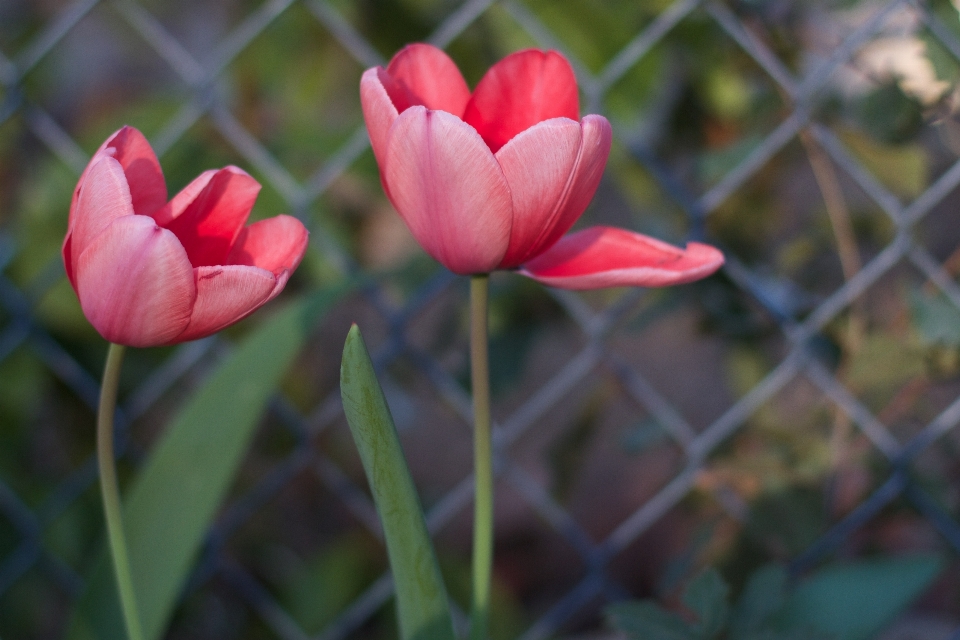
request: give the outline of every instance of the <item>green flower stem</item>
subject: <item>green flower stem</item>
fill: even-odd
[[[489,276],[484,274],[472,276],[470,290],[471,316],[471,368],[474,416],[475,502],[473,552],[473,587],[470,634],[471,640],[487,640],[493,547],[493,479],[488,342],[488,310]]]
[[[125,347],[117,344],[111,344],[108,351],[101,388],[97,430],[97,449],[102,500],[118,591],[129,640],[143,640],[129,564],[127,548],[122,519],[113,445],[114,435],[114,417],[120,371]]]

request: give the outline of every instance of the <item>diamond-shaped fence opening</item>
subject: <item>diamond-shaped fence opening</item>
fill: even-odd
[[[321,0],[195,3],[80,0],[0,5],[0,638],[60,637],[98,552],[102,532],[91,439],[103,345],[83,317],[59,260],[70,193],[90,154],[108,133],[126,122],[143,130],[159,154],[171,194],[210,166],[241,165],[264,185],[253,217],[291,212],[311,228],[311,249],[284,296],[290,298],[360,270],[374,275],[369,285],[330,313],[273,399],[174,614],[170,637],[350,638],[393,633],[390,582],[379,524],[338,403],[337,365],[348,323],[359,322],[369,343],[426,509],[462,631],[466,625],[472,492],[465,286],[425,257],[383,195],[359,109],[358,76],[410,40],[426,40],[448,50],[473,86],[493,60],[528,45],[559,49],[570,59],[580,81],[582,112],[608,115],[616,137],[607,173],[583,222],[630,227],[669,240],[704,239],[724,248],[728,266],[709,281],[671,290],[573,293],[542,288],[510,273],[492,277],[491,348],[498,473],[494,636],[533,639],[597,629],[604,604],[629,596],[673,595],[702,565],[721,564],[735,580],[764,560],[787,562],[799,574],[836,558],[935,550],[949,560],[947,569],[905,620],[934,616],[948,629],[960,627],[955,588],[960,540],[955,482],[960,401],[960,301],[955,214],[960,174],[956,88],[960,72],[960,20],[952,3],[899,0],[851,3],[676,0],[655,3],[519,0],[345,2]],[[121,388],[121,472],[133,475],[170,419],[253,323],[244,323],[222,335],[170,349],[131,352]]]

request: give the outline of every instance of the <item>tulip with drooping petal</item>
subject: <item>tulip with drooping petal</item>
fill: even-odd
[[[491,67],[472,94],[456,66],[443,51],[427,44],[412,44],[397,53],[387,67],[368,68],[360,81],[363,112],[385,191],[423,249],[453,272],[464,275],[485,274],[497,269],[516,269],[522,274],[554,287],[588,289],[615,286],[662,286],[693,281],[715,272],[723,263],[722,253],[707,245],[692,242],[683,250],[627,230],[598,226],[565,236],[586,208],[598,186],[612,142],[609,121],[598,115],[579,116],[579,98],[573,70],[563,56],[553,51],[526,50],[512,54]]]
[[[423,249],[454,273],[470,276],[470,342],[474,421],[474,542],[470,640],[487,640],[493,548],[493,454],[487,331],[489,272],[508,268],[553,287],[588,289],[615,286],[662,286],[692,281],[710,275],[724,263],[722,253],[707,245],[692,242],[682,249],[624,229],[593,227],[566,235],[588,205],[598,187],[611,146],[611,127],[600,115],[579,116],[579,97],[573,69],[563,56],[553,51],[526,50],[510,55],[491,67],[472,93],[456,66],[444,52],[430,45],[413,44],[398,52],[387,66],[367,69],[360,80],[362,110],[385,192]]]
[[[104,338],[116,344],[139,347],[169,345],[208,336],[243,318],[280,293],[306,251],[308,232],[295,217],[281,215],[244,226],[261,186],[237,166],[204,172],[167,203],[166,184],[156,156],[142,133],[131,127],[122,127],[104,142],[81,175],[73,196],[63,254],[66,271],[87,318]]]

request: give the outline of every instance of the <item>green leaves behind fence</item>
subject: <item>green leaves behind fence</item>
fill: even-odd
[[[317,293],[285,309],[247,338],[192,397],[151,453],[150,458],[123,499],[124,524],[128,540],[133,581],[146,640],[157,640],[163,634],[184,583],[197,557],[204,536],[229,487],[268,402],[281,379],[323,313],[349,289],[349,285]],[[125,636],[109,555],[104,550],[72,617],[67,637],[71,640],[123,640]]]
[[[728,597],[729,589],[716,570],[708,569],[690,583],[683,597],[683,602],[696,620],[664,609],[652,600],[615,603],[606,612],[611,624],[632,640],[832,640],[866,640],[874,637],[900,614],[931,584],[943,567],[942,558],[930,555],[918,555],[911,557],[877,559],[827,566],[804,579],[791,590],[786,569],[777,565],[767,566],[752,575],[735,603],[731,604]]]
[[[394,582],[401,636],[404,640],[455,640],[448,599],[426,527],[419,499],[405,460],[392,418],[358,327],[354,324],[349,333],[345,344],[341,369],[341,392],[344,409],[354,440],[358,448],[383,528]]]
[[[931,555],[918,555],[913,557],[887,558],[826,567],[798,585],[790,597],[780,617],[780,624],[788,627],[803,622],[817,629],[822,629],[840,640],[866,640],[874,637],[900,614],[933,582],[944,566],[942,559]]]

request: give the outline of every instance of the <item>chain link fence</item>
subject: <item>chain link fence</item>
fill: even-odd
[[[104,346],[84,323],[58,258],[71,189],[94,148],[121,123],[139,126],[155,147],[173,190],[207,167],[238,163],[265,184],[254,216],[290,211],[311,228],[311,250],[285,298],[365,270],[377,276],[325,320],[274,402],[183,597],[168,637],[337,639],[385,633],[392,591],[378,524],[339,406],[336,372],[349,321],[360,323],[380,369],[455,599],[467,565],[472,484],[464,283],[423,257],[383,197],[359,109],[358,82],[364,68],[384,63],[406,41],[425,40],[450,51],[472,85],[491,62],[525,45],[558,49],[571,59],[583,91],[583,112],[609,116],[616,140],[604,181],[584,219],[634,228],[673,242],[700,238],[725,249],[724,271],[701,284],[665,291],[618,290],[583,294],[544,289],[508,273],[494,276],[492,317],[497,486],[496,633],[530,640],[597,629],[602,604],[632,594],[668,593],[698,565],[723,562],[734,574],[775,558],[799,573],[831,559],[926,549],[951,559],[943,577],[921,603],[960,635],[960,492],[960,314],[958,200],[960,141],[954,86],[960,76],[960,27],[956,8],[946,1],[791,2],[787,0],[609,2],[522,0],[295,0],[180,2],[2,0],[0,22],[0,638],[59,638],[101,541],[92,427]],[[122,472],[132,473],[169,417],[253,321],[218,337],[131,354],[121,397]]]

